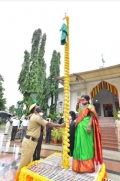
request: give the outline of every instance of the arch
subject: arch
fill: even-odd
[[[118,92],[117,88],[113,85],[107,82],[103,81],[101,82],[93,88],[90,94],[91,95],[91,99],[93,99],[95,95],[99,93],[101,90],[102,89],[104,88],[113,93],[118,99],[119,100],[118,96]]]

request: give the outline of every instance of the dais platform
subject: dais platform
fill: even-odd
[[[62,155],[58,153],[54,153],[54,154],[41,161],[37,162],[39,161],[33,163],[33,162],[28,166],[21,169],[21,171],[18,177],[22,179],[16,179],[22,181],[26,180],[43,181],[96,181],[100,172],[101,166],[101,165],[96,166],[95,172],[93,173],[86,173],[80,174],[72,171],[72,167],[71,169],[72,163],[72,158],[70,158],[70,167],[68,170],[62,169],[61,164],[62,166]],[[101,179],[102,180],[104,177]]]

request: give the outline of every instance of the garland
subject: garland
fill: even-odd
[[[103,163],[102,165],[99,173],[96,181],[102,181],[106,179],[108,179],[108,177],[106,171],[105,164]]]
[[[52,180],[47,178],[43,176],[41,176],[37,174],[36,173],[29,170],[28,169],[32,166],[37,164],[43,161],[43,159],[40,160],[32,162],[27,166],[23,167],[20,171],[19,170],[16,176],[15,181],[52,181]],[[46,158],[46,159],[50,158],[55,155],[57,155],[61,156],[61,153],[55,153],[51,155]]]
[[[50,179],[43,176],[39,175],[34,172],[29,170],[30,167],[39,163],[43,161],[43,160],[38,160],[40,161],[35,161],[30,163],[29,165],[22,168],[18,174],[15,180],[16,181],[54,181]],[[102,165],[96,181],[101,181],[106,178],[107,179],[108,177],[106,173],[106,170],[104,162]],[[55,155],[63,156],[62,155],[61,153],[55,153],[49,156],[45,159],[44,160],[45,160],[54,156]]]
[[[70,146],[68,137],[70,136],[69,131],[69,118],[70,102],[70,90],[69,83],[70,85],[69,70],[69,65],[70,67],[69,62],[70,64],[69,59],[69,17],[67,16],[65,17],[66,19],[68,31],[67,41],[65,45],[64,62],[64,122],[66,123],[66,127],[64,128],[63,143],[63,147],[62,164],[62,168],[67,169],[69,168],[70,164],[68,152],[71,150],[69,150],[69,146]]]

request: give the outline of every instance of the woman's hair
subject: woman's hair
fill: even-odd
[[[84,98],[88,101],[88,104],[90,104],[89,99],[90,101],[90,97],[87,95],[82,95],[81,98],[83,97]]]
[[[74,120],[76,119],[76,115],[74,111],[70,111],[69,113],[71,116],[73,121]]]

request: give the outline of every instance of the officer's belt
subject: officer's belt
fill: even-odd
[[[39,140],[35,138],[27,135],[26,134],[25,138],[30,139],[35,142],[37,142]]]

